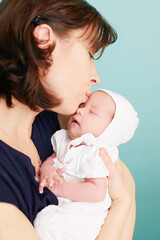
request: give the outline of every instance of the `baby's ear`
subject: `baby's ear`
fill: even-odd
[[[37,41],[37,44],[39,48],[44,49],[48,48],[49,46],[53,44],[54,38],[54,34],[52,29],[49,25],[45,24],[41,24],[41,25],[36,26],[34,30],[33,29],[33,34]]]

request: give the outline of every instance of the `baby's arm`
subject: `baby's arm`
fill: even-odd
[[[67,182],[65,181],[61,184],[54,184],[53,188],[51,189],[54,194],[60,197],[68,198],[69,199],[74,201],[85,202],[96,202],[103,201],[106,195],[107,185],[107,178],[92,178],[88,179],[89,178],[85,179],[85,182],[81,183]]]
[[[39,192],[42,193],[43,193],[43,189],[44,187],[48,187],[49,189],[55,184],[61,184],[63,181],[61,177],[61,176],[65,171],[65,169],[64,168],[60,169],[57,170],[53,165],[54,163],[55,153],[54,153],[44,161],[40,169],[39,184]]]

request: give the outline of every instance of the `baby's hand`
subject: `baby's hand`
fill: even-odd
[[[60,169],[55,169],[54,165],[53,167],[54,162],[53,157],[55,157],[55,154],[52,154],[51,157],[47,158],[42,165],[40,169],[39,186],[39,192],[42,193],[43,193],[44,186],[45,187],[46,187],[51,190],[52,190],[56,183],[57,184],[62,184],[63,182],[63,180],[61,176],[65,171],[65,169],[64,168]]]
[[[52,191],[52,189],[53,189],[55,185],[60,184],[64,183],[63,182],[63,180],[61,176],[65,171],[65,169],[64,168],[56,170],[53,166],[50,170],[50,174],[49,172],[49,170],[47,175],[43,174],[43,178],[40,174],[39,188],[39,192],[42,193],[43,193],[43,188],[46,187]]]

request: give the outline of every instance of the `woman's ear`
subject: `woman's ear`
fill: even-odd
[[[37,40],[37,44],[39,48],[44,49],[48,48],[49,46],[53,44],[54,38],[54,34],[52,29],[49,25],[45,24],[41,24],[41,25],[36,26],[34,30],[33,29],[33,34],[34,36]]]

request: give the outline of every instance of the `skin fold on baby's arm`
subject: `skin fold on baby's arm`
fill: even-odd
[[[106,195],[107,183],[107,179],[105,178],[92,178],[88,179],[85,179],[85,182],[81,183],[67,182],[65,181],[61,184],[57,184],[53,190],[52,190],[57,196],[67,198],[74,201],[85,202],[99,202],[104,200]]]
[[[102,201],[105,199],[107,186],[107,178],[86,178],[85,177],[84,182],[80,183],[70,182],[64,181],[61,175],[65,172],[64,168],[56,170],[54,166],[53,167],[54,162],[53,157],[54,159],[55,155],[54,153],[51,157],[47,158],[43,164],[42,165],[40,170],[39,185],[39,192],[43,194],[43,188],[46,187],[50,189],[57,197],[62,197],[67,198],[74,201],[85,202],[97,202]]]

